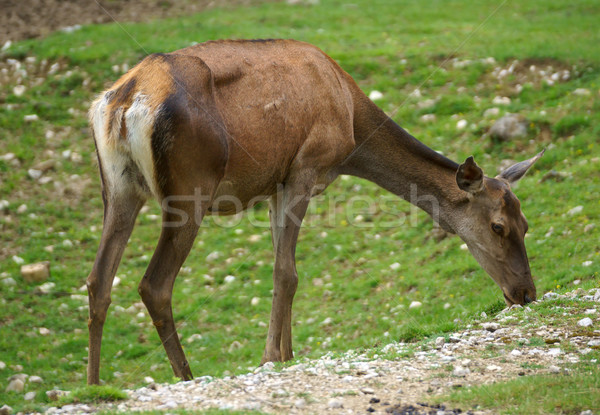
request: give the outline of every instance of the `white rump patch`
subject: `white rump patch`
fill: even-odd
[[[148,99],[145,95],[138,93],[135,96],[131,106],[125,114],[125,118],[127,131],[127,141],[129,144],[132,158],[140,170],[148,186],[155,197],[159,196],[157,189],[157,184],[155,178],[155,168],[151,144],[151,137],[156,116],[151,110],[147,103]]]

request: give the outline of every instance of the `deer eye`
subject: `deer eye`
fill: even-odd
[[[492,230],[499,235],[503,235],[504,228],[501,224],[495,223],[494,223],[490,226],[492,226]]]

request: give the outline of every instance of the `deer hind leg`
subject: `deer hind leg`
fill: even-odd
[[[105,205],[104,224],[100,244],[93,268],[87,279],[87,283],[89,299],[89,342],[87,384],[99,384],[99,373],[100,353],[103,327],[111,300],[110,295],[113,281],[124,250],[133,228],[138,213],[145,200],[133,191],[116,194],[108,194],[105,198]]]
[[[303,181],[289,182],[284,186],[281,192],[270,199],[270,218],[275,258],[273,276],[274,287],[271,314],[266,345],[262,359],[261,364],[270,361],[286,361],[293,358],[291,325],[292,305],[298,282],[298,278],[295,263],[295,249],[300,227],[308,206],[311,191],[314,180],[305,179]]]
[[[192,373],[179,340],[173,317],[172,306],[172,294],[175,279],[191,248],[198,231],[201,219],[207,208],[205,205],[194,207],[192,201],[172,203],[169,205],[170,209],[163,210],[163,226],[158,243],[147,270],[138,288],[139,293],[152,319],[168,357],[175,375],[184,380],[192,380]]]

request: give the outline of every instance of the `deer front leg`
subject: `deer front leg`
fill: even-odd
[[[99,375],[100,355],[103,327],[106,318],[107,310],[111,302],[110,292],[115,275],[124,250],[135,223],[135,219],[143,203],[139,198],[127,196],[128,197],[114,198],[105,202],[105,213],[103,230],[100,244],[93,268],[87,279],[89,302],[89,318],[88,322],[89,334],[89,342],[87,384],[99,384]]]
[[[286,184],[281,194],[273,196],[270,200],[270,211],[271,227],[275,258],[273,276],[274,287],[271,314],[265,350],[260,364],[272,361],[285,361],[293,359],[291,322],[292,312],[292,305],[298,282],[298,278],[295,263],[295,251],[299,230],[310,199],[310,192],[313,181],[306,183]]]

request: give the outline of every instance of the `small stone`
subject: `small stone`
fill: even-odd
[[[425,114],[420,117],[420,121],[425,123],[429,123],[437,121],[436,120],[436,115],[434,114]]]
[[[518,114],[507,114],[494,123],[494,124],[489,131],[489,135],[494,139],[501,141],[509,141],[517,138],[524,137],[527,135],[528,122],[524,117]]]
[[[470,369],[460,366],[456,366],[453,371],[452,375],[458,377],[464,377],[469,374],[470,374]]]
[[[510,98],[507,97],[497,96],[495,97],[494,97],[493,101],[492,101],[494,105],[509,105],[511,102]]]
[[[56,401],[61,397],[66,396],[71,392],[55,389],[51,390],[45,392],[47,396],[50,401]]]
[[[144,381],[147,385],[148,384],[154,383],[154,379],[152,377],[148,376],[147,376],[145,378],[144,376]]]
[[[371,388],[365,387],[364,387],[360,389],[362,393],[367,394],[374,394],[375,392],[375,390]]]
[[[391,270],[395,270],[394,271],[398,270],[401,266],[401,264],[397,262],[393,263],[389,266]]]
[[[587,224],[584,228],[584,233],[588,233],[589,232],[595,228],[595,224],[594,223],[591,223]]]
[[[435,339],[435,344],[436,348],[440,348],[444,346],[445,342],[445,338],[440,336]]]
[[[228,275],[224,278],[224,282],[227,284],[233,283],[235,280],[236,279],[235,276],[229,275]]]
[[[24,119],[25,122],[34,122],[39,120],[39,118],[37,114],[31,114],[29,115],[25,115],[23,119]]]
[[[271,396],[274,398],[280,398],[289,396],[289,394],[286,390],[282,389],[278,389],[273,392],[272,392]]]
[[[372,101],[376,101],[381,99],[383,98],[383,94],[380,91],[374,90],[370,92],[369,97]]]
[[[588,89],[584,88],[578,88],[573,91],[574,96],[575,95],[582,96],[587,96],[591,95],[591,93]]]
[[[301,409],[305,407],[306,407],[306,400],[302,398],[301,398],[294,401],[294,407],[299,408],[297,409]]]
[[[32,383],[39,384],[43,383],[43,379],[39,376],[32,376],[28,378],[29,383]]]
[[[522,353],[520,350],[516,349],[515,349],[510,352],[510,356],[517,357],[522,355]]]
[[[560,368],[558,366],[552,365],[548,367],[549,372],[555,374],[560,373]]]
[[[418,308],[422,306],[422,303],[418,301],[412,301],[410,305],[409,304],[409,309]]]
[[[497,116],[500,114],[500,109],[496,107],[491,107],[493,108],[486,109],[483,114],[483,116],[487,118]]]
[[[22,96],[25,92],[26,88],[24,85],[16,85],[13,89],[13,91],[14,95],[18,97]]]
[[[328,402],[328,407],[334,409],[341,408],[343,407],[343,403],[341,400],[337,399],[333,398],[335,399],[330,399]]]
[[[40,282],[44,281],[48,279],[50,275],[50,264],[48,261],[26,265],[21,266],[21,274],[24,280],[29,283],[34,282]]]
[[[593,339],[595,340],[590,340],[587,344],[588,346],[593,347],[600,347],[600,339]]]
[[[26,401],[30,401],[36,398],[36,392],[34,391],[29,391],[31,392],[27,392],[24,396],[24,400]]]
[[[24,381],[18,378],[10,381],[8,385],[5,390],[7,392],[11,392],[11,391],[19,393],[23,391],[24,387]]]
[[[258,297],[253,297],[251,300],[251,305],[253,306],[257,306],[259,304],[260,300],[260,298]]]
[[[591,261],[584,261],[582,264],[582,266],[587,267],[591,266],[594,263]]]
[[[500,328],[500,325],[497,323],[491,322],[487,322],[489,323],[483,323],[482,326],[483,329],[488,331],[490,332],[494,332]]]
[[[34,180],[37,180],[42,176],[43,172],[39,170],[33,169],[28,169],[28,171],[27,172],[29,177]]]
[[[588,327],[593,325],[593,322],[591,318],[587,317],[585,317],[577,322],[578,326],[584,327]]]
[[[0,361],[0,370],[4,370],[6,367],[6,363],[2,361]]]
[[[228,349],[229,353],[233,353],[232,352],[241,348],[242,348],[242,344],[238,341],[236,340],[232,342]]]
[[[12,414],[13,410],[12,407],[11,407],[7,405],[2,405],[4,406],[0,407],[0,415],[8,415]]]
[[[456,125],[456,128],[460,130],[465,128],[466,127],[468,123],[465,119],[462,119],[458,121]]]
[[[49,335],[51,332],[48,328],[42,327],[38,330],[40,334],[40,335],[45,336]]]
[[[46,282],[46,283],[39,285],[41,286],[36,287],[35,292],[42,294],[48,294],[54,289],[55,285],[55,283],[51,282]]]
[[[583,207],[584,206],[580,205],[573,208],[568,211],[567,210],[567,215],[572,216],[576,215],[582,212],[583,211]]]

